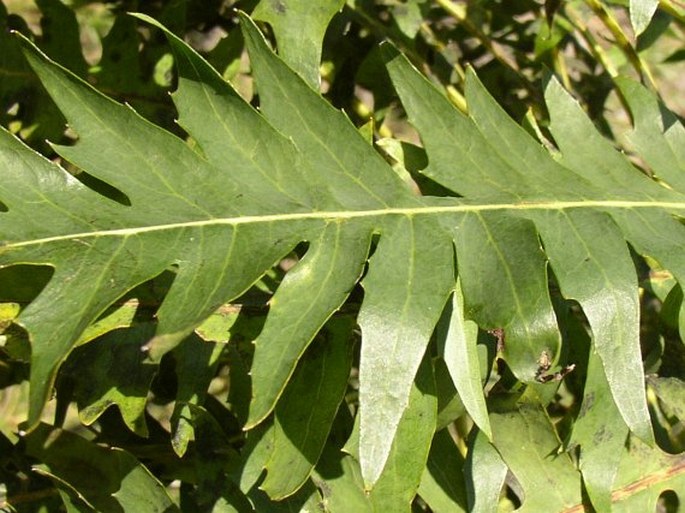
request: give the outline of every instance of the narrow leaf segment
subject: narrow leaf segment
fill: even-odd
[[[361,329],[359,455],[361,477],[368,490],[383,481],[386,472],[403,474],[395,443],[405,421],[419,425],[418,417],[431,419],[411,441],[417,464],[425,464],[435,426],[429,371],[424,369],[428,342],[458,279],[464,296],[454,301],[454,338],[446,354],[452,377],[470,413],[486,434],[506,438],[487,417],[476,377],[472,325],[504,333],[502,355],[519,380],[533,382],[558,363],[561,340],[548,288],[550,265],[564,297],[579,301],[592,329],[592,342],[617,411],[630,430],[648,443],[652,436],[645,397],[639,349],[637,283],[626,240],[637,252],[655,258],[681,282],[685,279],[685,228],[677,218],[685,212],[682,176],[682,126],[674,120],[651,130],[660,109],[637,84],[623,83],[637,122],[630,139],[655,170],[656,180],[641,173],[600,138],[573,100],[553,81],[545,91],[560,157],[556,160],[505,114],[470,70],[467,74],[468,117],[460,113],[390,45],[381,49],[392,79],[411,121],[420,133],[430,163],[423,173],[454,196],[418,197],[347,119],[271,50],[253,22],[242,14],[242,27],[260,97],[260,111],[247,104],[206,62],[182,41],[166,31],[178,63],[179,87],[174,96],[180,121],[199,149],[141,118],[136,112],[109,99],[23,41],[27,59],[79,138],[74,146],[54,148],[63,158],[119,191],[120,202],[102,196],[71,177],[64,169],[33,152],[5,130],[0,130],[0,201],[7,211],[0,213],[0,267],[35,263],[55,270],[45,289],[17,318],[32,338],[29,426],[36,427],[60,366],[88,328],[115,301],[140,284],[172,268],[176,277],[157,314],[157,326],[144,348],[154,361],[177,346],[220,306],[241,295],[295,247],[305,242],[309,248],[275,293],[264,330],[257,339],[251,372],[253,391],[248,427],[267,422],[311,342],[361,279],[364,295],[358,319]],[[270,428],[245,477],[244,486],[251,489],[270,456],[275,428]],[[513,428],[545,424],[542,413],[533,410],[497,420]],[[291,492],[296,485],[270,482],[266,487],[278,496]],[[556,503],[566,505],[576,500],[575,492],[560,490]],[[675,156],[672,167],[650,149],[657,146]],[[404,477],[409,486],[419,487],[421,473]],[[458,347],[468,351],[464,362],[456,362]],[[276,412],[282,429],[288,406]],[[512,467],[518,455],[501,455]],[[317,495],[302,487],[308,501]],[[536,479],[522,474],[527,486]]]

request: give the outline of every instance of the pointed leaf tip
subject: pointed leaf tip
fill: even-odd
[[[630,20],[636,37],[643,33],[649,25],[659,5],[659,0],[630,0]]]
[[[464,300],[460,282],[457,280],[457,285],[452,297],[452,301],[449,310],[450,314],[448,326],[444,338],[443,357],[455,387],[469,414],[482,432],[492,442],[492,433],[479,370],[480,366],[476,348],[478,332],[478,326],[472,321],[465,319],[463,311]]]
[[[323,38],[330,20],[344,5],[344,0],[320,0],[313,2],[306,0],[291,0],[287,2],[274,2],[270,0],[261,0],[252,12],[252,18],[270,23],[277,42],[279,56],[315,90],[319,90],[320,82],[320,68]]]

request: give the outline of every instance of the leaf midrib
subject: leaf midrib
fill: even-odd
[[[664,202],[628,200],[575,200],[573,201],[556,201],[447,205],[385,208],[381,209],[302,212],[279,214],[250,215],[225,218],[219,218],[173,223],[74,233],[17,242],[4,243],[0,247],[0,251],[8,249],[75,239],[93,238],[109,236],[129,236],[150,232],[188,228],[223,225],[238,225],[307,220],[339,220],[396,215],[409,216],[467,213],[494,211],[563,210],[580,208],[609,209],[636,209],[685,210],[685,202]]]
[[[612,505],[622,501],[629,501],[632,497],[649,490],[654,490],[659,493],[665,490],[669,489],[667,483],[685,473],[685,458],[679,458],[669,467],[651,472],[612,491],[611,496]],[[578,504],[563,510],[559,513],[581,513],[586,511],[585,504]]]

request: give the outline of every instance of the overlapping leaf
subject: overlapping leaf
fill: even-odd
[[[421,134],[430,161],[424,174],[455,193],[453,198],[418,198],[347,120],[272,52],[253,23],[244,17],[243,29],[259,91],[260,112],[252,108],[182,41],[168,34],[179,67],[179,86],[174,98],[182,125],[198,144],[200,151],[146,121],[130,109],[109,100],[26,44],[27,57],[80,139],[75,146],[56,148],[61,156],[122,192],[120,204],[93,192],[4,132],[0,132],[1,200],[8,210],[0,214],[0,266],[28,263],[50,265],[55,271],[44,291],[19,317],[32,339],[30,423],[36,425],[57,370],[85,329],[114,301],[136,285],[172,267],[177,277],[159,310],[157,331],[145,347],[154,360],[177,345],[218,307],[243,293],[268,269],[304,240],[309,244],[305,257],[287,274],[270,303],[270,313],[256,343],[251,373],[253,397],[246,426],[255,427],[271,413],[308,345],[329,317],[340,307],[363,274],[364,299],[359,316],[361,331],[359,459],[365,485],[372,488],[384,471],[428,341],[459,276],[464,299],[452,328],[462,330],[466,321],[475,321],[481,328],[502,330],[505,335],[504,355],[511,369],[525,382],[541,378],[558,359],[560,339],[548,292],[548,260],[564,295],[580,302],[587,317],[612,396],[626,424],[643,439],[651,439],[639,351],[637,284],[626,242],[668,265],[683,267],[684,227],[674,218],[685,209],[684,195],[647,178],[603,142],[571,99],[553,82],[547,89],[553,132],[561,148],[562,160],[556,161],[501,111],[471,72],[468,79],[469,118],[460,114],[390,47],[384,50],[390,73],[410,118]],[[474,397],[474,355],[460,377],[458,364],[449,366],[458,387],[470,390],[465,406],[482,426],[488,426],[481,401]],[[415,452],[427,455],[430,438],[426,435]],[[380,235],[365,271],[374,234]]]
[[[311,85],[317,89],[320,81],[319,71],[321,56],[321,48],[324,35],[329,22],[333,15],[345,5],[344,0],[320,0],[316,2],[309,2],[305,0],[261,0],[252,13],[254,19],[268,21],[273,27],[278,43],[279,55]]]
[[[562,513],[573,513],[586,511],[588,507],[582,496],[582,489],[580,476],[570,454],[559,450],[561,442],[551,420],[531,393],[514,409],[492,414],[491,418],[495,439],[499,441],[497,451],[483,439],[472,445],[470,458],[486,464],[479,469],[474,465],[471,472],[474,478],[483,477],[489,486],[477,492],[499,492],[503,483],[493,488],[502,463],[506,464],[516,481],[515,490],[522,502],[520,512],[552,511]],[[594,443],[600,445],[606,442],[612,448],[611,461],[604,468],[610,475],[599,475],[600,464],[590,469],[581,463],[582,473],[589,471],[594,483],[585,480],[595,511],[651,511],[656,509],[659,497],[664,491],[673,490],[681,501],[685,476],[685,456],[668,454],[657,448],[651,448],[633,437],[628,445],[622,438],[618,445],[606,425],[606,430],[596,429]],[[497,497],[491,497],[481,503],[477,493],[473,511],[497,511]],[[491,470],[488,480],[483,473],[486,468]],[[584,427],[584,436],[595,426]],[[592,448],[602,454],[602,448]],[[599,457],[607,457],[605,452]]]
[[[26,439],[28,454],[41,460],[45,465],[36,470],[53,481],[70,511],[114,513],[124,511],[137,511],[153,513],[173,513],[179,511],[162,484],[131,454],[123,450],[101,447],[67,431],[40,424]]]
[[[544,353],[547,357],[556,352],[554,317],[547,294],[546,263],[540,255],[539,236],[563,295],[580,303],[592,327],[594,348],[599,355],[615,401],[627,425],[646,441],[651,438],[646,406],[639,341],[637,281],[625,239],[641,252],[679,268],[685,243],[685,228],[674,218],[683,212],[683,194],[659,185],[634,167],[595,131],[577,104],[552,80],[547,87],[547,102],[552,119],[551,130],[561,150],[561,160],[555,161],[540,145],[531,144],[526,133],[492,103],[471,72],[467,92],[469,119],[456,111],[412,69],[405,59],[388,50],[387,55],[389,69],[411,119],[421,133],[431,163],[423,173],[463,196],[465,204],[476,203],[450,226],[455,234],[459,267],[468,316],[487,328],[505,327],[507,360],[520,375]]]
[[[630,17],[631,23],[636,35],[639,35],[646,30],[654,15],[655,14],[659,4],[658,0],[630,0]]]

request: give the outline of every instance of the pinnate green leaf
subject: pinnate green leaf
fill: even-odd
[[[640,172],[603,141],[560,85],[550,81],[546,94],[560,156],[553,157],[500,109],[471,70],[465,87],[470,115],[462,115],[392,47],[382,49],[392,78],[411,121],[421,135],[429,163],[423,174],[453,196],[419,198],[360,134],[351,122],[273,53],[253,22],[243,15],[243,31],[259,93],[260,111],[251,107],[192,49],[167,32],[179,68],[179,87],[174,96],[181,124],[197,144],[197,149],[99,93],[23,41],[26,57],[80,139],[75,145],[54,148],[66,160],[119,191],[117,202],[86,187],[55,164],[31,151],[3,129],[0,133],[0,200],[8,209],[0,214],[0,267],[29,263],[55,269],[45,289],[16,319],[31,336],[30,426],[35,428],[60,366],[92,323],[135,286],[171,269],[175,279],[157,313],[155,331],[144,347],[153,362],[182,342],[218,308],[243,293],[296,246],[307,250],[274,294],[265,326],[256,340],[248,428],[267,423],[311,341],[361,280],[364,295],[358,318],[362,334],[360,365],[359,463],[364,486],[401,509],[408,506],[419,483],[435,425],[433,397],[419,368],[439,319],[459,277],[463,296],[463,322],[504,333],[502,356],[518,378],[525,382],[544,381],[558,364],[561,340],[550,298],[549,266],[565,298],[578,300],[589,321],[593,343],[614,402],[625,424],[641,439],[651,440],[639,348],[637,282],[626,241],[639,253],[653,257],[682,283],[685,272],[685,227],[676,219],[685,209],[681,183],[646,152],[644,158],[670,188]],[[551,449],[553,437],[537,410],[497,415],[499,425],[531,425],[530,440]],[[637,95],[633,110],[661,116],[662,132],[647,131],[654,140],[677,151],[678,125]],[[271,454],[272,429],[265,429],[265,449],[251,452],[240,484],[246,493],[256,483]],[[488,430],[473,368],[469,369],[469,387],[459,391],[475,420]],[[525,486],[537,485],[517,453],[506,456],[491,418],[494,444]],[[557,463],[562,481],[556,503],[563,506],[576,500],[565,463]],[[382,480],[389,470],[404,479],[401,491]],[[413,448],[412,458],[398,459],[399,439]],[[636,114],[635,142],[647,138]],[[402,424],[407,417],[416,428],[408,439]]]
[[[552,130],[563,154],[560,162],[555,161],[541,146],[526,141],[528,135],[494,104],[471,73],[468,92],[469,118],[458,113],[437,91],[433,91],[402,57],[386,47],[387,65],[411,119],[422,135],[430,163],[424,174],[466,198],[482,197],[486,203],[500,202],[501,208],[465,213],[456,231],[457,255],[467,315],[484,328],[503,328],[506,339],[504,355],[516,374],[523,379],[541,376],[549,367],[544,360],[553,362],[558,350],[558,336],[547,290],[546,267],[538,240],[538,233],[564,295],[580,300],[595,335],[594,343],[600,355],[612,394],[627,425],[646,441],[652,438],[644,391],[640,351],[636,278],[625,242],[626,238],[644,254],[667,256],[676,267],[683,263],[675,254],[675,245],[682,247],[683,228],[670,215],[679,211],[682,194],[662,187],[639,172],[597,134],[569,96],[554,81],[549,84],[547,97],[552,119]],[[646,233],[666,233],[656,227],[657,219],[664,219],[674,235],[647,237]],[[503,206],[510,201],[517,205],[511,208]]]

